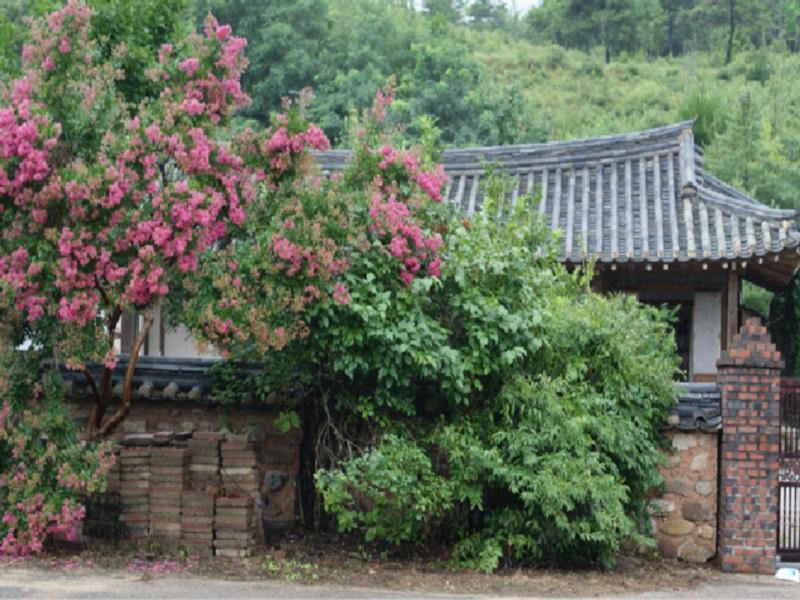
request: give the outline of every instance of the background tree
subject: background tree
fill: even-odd
[[[434,17],[439,17],[450,23],[456,23],[463,19],[466,0],[424,0],[423,5],[424,10],[430,15]]]
[[[282,98],[298,94],[301,90],[314,84],[322,67],[323,54],[331,34],[327,0],[296,0],[289,2],[278,0],[198,0],[193,7],[196,22],[201,23],[210,10],[220,21],[228,23],[248,41],[247,55],[249,66],[242,79],[242,84],[252,99],[251,104],[242,113],[265,124],[269,122],[270,114],[280,110]]]

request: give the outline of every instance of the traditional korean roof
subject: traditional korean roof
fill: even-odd
[[[157,402],[183,402],[205,404],[213,403],[212,384],[208,369],[220,361],[216,359],[197,359],[142,356],[138,358],[133,383],[133,399]],[[78,400],[88,400],[90,396],[87,379],[83,373],[61,368],[69,396]],[[112,373],[112,400],[122,399],[124,377],[127,369],[128,356],[122,354]],[[244,377],[258,372],[260,366],[255,363],[237,364],[238,372]],[[98,382],[102,371],[100,365],[93,365],[88,368]],[[242,398],[241,403],[245,405],[255,403],[253,398]]]
[[[601,263],[665,263],[699,261],[772,260],[774,272],[765,277],[788,281],[798,266],[797,249],[800,239],[795,211],[769,208],[705,172],[703,150],[693,142],[692,120],[668,126],[627,134],[539,144],[465,148],[444,151],[443,166],[451,179],[444,197],[469,215],[481,209],[484,196],[480,185],[486,163],[494,163],[512,178],[511,202],[526,193],[536,197],[536,209],[553,229],[560,230],[561,259],[575,264],[592,258]],[[316,155],[324,173],[342,169],[350,152],[344,149]]]
[[[220,362],[216,359],[181,359],[162,357],[139,357],[133,387],[133,400],[157,403],[164,402],[177,402],[206,405],[216,402],[211,393],[211,381],[206,370]],[[667,427],[685,431],[699,430],[713,432],[722,429],[721,404],[719,389],[712,383],[680,383],[676,403],[670,410]],[[68,388],[68,395],[75,400],[85,401],[90,399],[88,384],[83,373],[64,369],[63,375]],[[127,366],[128,355],[122,355],[112,374],[112,400],[122,399],[122,383]],[[257,374],[259,367],[256,362],[237,365],[242,376]],[[250,398],[240,398],[240,405],[255,405],[274,404],[280,400],[276,397],[267,399],[266,403]],[[100,365],[89,367],[96,379],[100,377]]]
[[[683,431],[694,431],[715,432],[721,430],[723,425],[721,413],[721,395],[715,383],[681,383],[676,404],[670,410],[670,415],[668,419],[668,427]]]

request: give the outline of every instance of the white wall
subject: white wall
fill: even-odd
[[[211,349],[207,351],[201,352],[196,346],[188,330],[184,326],[180,325],[174,330],[166,329],[164,336],[164,349],[163,356],[173,358],[219,358],[218,354]],[[160,327],[161,313],[160,309],[156,309],[154,322],[149,333],[149,356],[161,356],[160,347]]]
[[[182,325],[174,330],[169,330],[165,331],[164,346],[164,355],[168,357],[179,358],[211,358],[219,356],[211,349],[203,353],[197,349],[187,329]]]
[[[690,365],[690,376],[697,374],[713,374],[717,372],[716,364],[721,352],[721,336],[722,294],[718,292],[695,292],[692,319],[692,335]]]

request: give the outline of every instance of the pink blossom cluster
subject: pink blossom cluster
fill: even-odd
[[[13,413],[15,418],[10,420],[12,408],[9,402],[5,401],[0,412],[0,450],[8,459],[0,474],[0,556],[25,556],[40,552],[47,537],[57,534],[69,540],[75,538],[85,514],[84,506],[68,497],[76,492],[93,492],[98,488],[116,459],[110,444],[100,445],[96,450],[74,446],[70,449],[50,441],[43,450],[39,447],[42,433],[47,431],[49,417],[46,412],[25,410]],[[95,467],[79,474],[73,468],[84,468],[89,463]],[[37,385],[32,394],[34,399],[42,392]],[[42,488],[53,486],[54,492],[42,493]]]
[[[391,175],[398,175],[416,183],[428,197],[435,202],[442,202],[442,189],[449,179],[445,173],[442,165],[437,165],[432,171],[423,171],[420,166],[420,160],[413,152],[396,150],[391,145],[384,145],[379,149],[380,161],[378,165],[380,169],[386,170],[393,166],[400,168],[401,173],[397,174],[393,170]]]
[[[26,316],[28,322],[34,322],[44,314],[47,298],[40,294],[40,284],[36,281],[43,268],[40,263],[32,262],[28,253],[21,245],[8,256],[0,256],[0,282],[6,285],[14,297],[15,309]]]
[[[86,62],[89,25],[91,17],[91,11],[85,3],[79,0],[68,0],[63,7],[52,12],[47,15],[44,27],[33,27],[31,43],[24,45],[22,52],[23,64],[27,69],[35,68],[46,74],[54,70],[58,62],[70,59],[73,54]]]
[[[440,276],[442,260],[438,255],[443,240],[440,235],[426,231],[423,227],[425,204],[431,201],[437,203],[442,202],[442,190],[448,179],[441,164],[426,169],[416,150],[400,150],[385,142],[376,151],[374,147],[383,139],[379,127],[389,106],[394,98],[394,87],[391,81],[386,88],[377,92],[363,133],[360,137],[360,148],[356,155],[366,157],[365,165],[377,164],[378,172],[373,178],[369,215],[370,219],[369,230],[380,238],[391,256],[400,263],[399,276],[406,286],[424,271],[435,277]]]
[[[85,516],[85,509],[82,505],[75,503],[68,499],[61,504],[60,509],[55,510],[48,505],[43,494],[37,493],[17,503],[15,512],[5,511],[0,521],[7,531],[0,543],[0,555],[13,556],[25,556],[42,552],[44,542],[49,535],[60,534],[70,541],[74,541]]]
[[[396,189],[385,189],[379,177],[376,183],[377,190],[373,195],[369,213],[372,222],[370,229],[383,238],[389,240],[388,247],[391,256],[400,262],[400,276],[404,284],[409,285],[417,276],[426,264],[428,273],[433,276],[440,276],[441,259],[438,255],[438,251],[442,244],[442,238],[437,234],[426,235],[422,228],[415,220],[408,204],[399,199]]]
[[[51,127],[47,116],[35,112],[30,98],[31,82],[24,79],[15,82],[9,97],[11,104],[0,109],[0,172],[0,196],[17,196],[28,186],[42,181],[51,173],[47,159],[48,154],[56,144],[57,127]],[[27,204],[36,204],[36,199],[31,192],[19,199]]]
[[[263,152],[265,156],[269,157],[269,164],[272,169],[278,171],[284,171],[292,164],[292,156],[302,152],[308,146],[320,151],[326,151],[330,149],[330,142],[320,128],[310,124],[306,131],[290,135],[284,126],[278,127],[274,133],[264,143]]]
[[[371,117],[378,125],[382,124],[388,108],[394,100],[394,85],[388,85],[385,90],[378,90],[371,109]]]
[[[231,35],[231,28],[226,25],[220,25],[213,16],[209,15],[204,22],[205,39],[192,35],[192,40],[198,47],[206,49],[207,53],[216,59],[206,69],[197,56],[191,56],[172,65],[171,60],[174,55],[174,48],[170,43],[162,46],[159,57],[166,70],[160,74],[161,78],[172,81],[176,87],[166,89],[164,98],[176,108],[192,118],[205,117],[212,123],[218,123],[221,118],[242,108],[249,104],[250,98],[241,90],[240,77],[247,63],[243,53],[247,43],[244,38]]]

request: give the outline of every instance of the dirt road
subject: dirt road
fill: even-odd
[[[394,590],[352,588],[344,586],[316,586],[292,584],[275,581],[235,581],[187,575],[170,576],[148,579],[122,571],[86,571],[67,573],[47,569],[8,566],[0,568],[0,599],[96,599],[111,600],[134,599],[152,600],[161,598],[203,600],[232,600],[281,598],[319,600],[404,599],[415,600],[427,598],[458,599],[485,599],[493,596],[467,595],[440,593],[401,592]],[[800,598],[800,584],[780,582],[769,577],[735,576],[720,574],[692,590],[674,591],[666,590],[613,597],[649,600],[675,599],[778,600]],[[553,596],[539,596],[534,588],[526,598],[553,598]],[[602,598],[587,588],[585,598]]]

